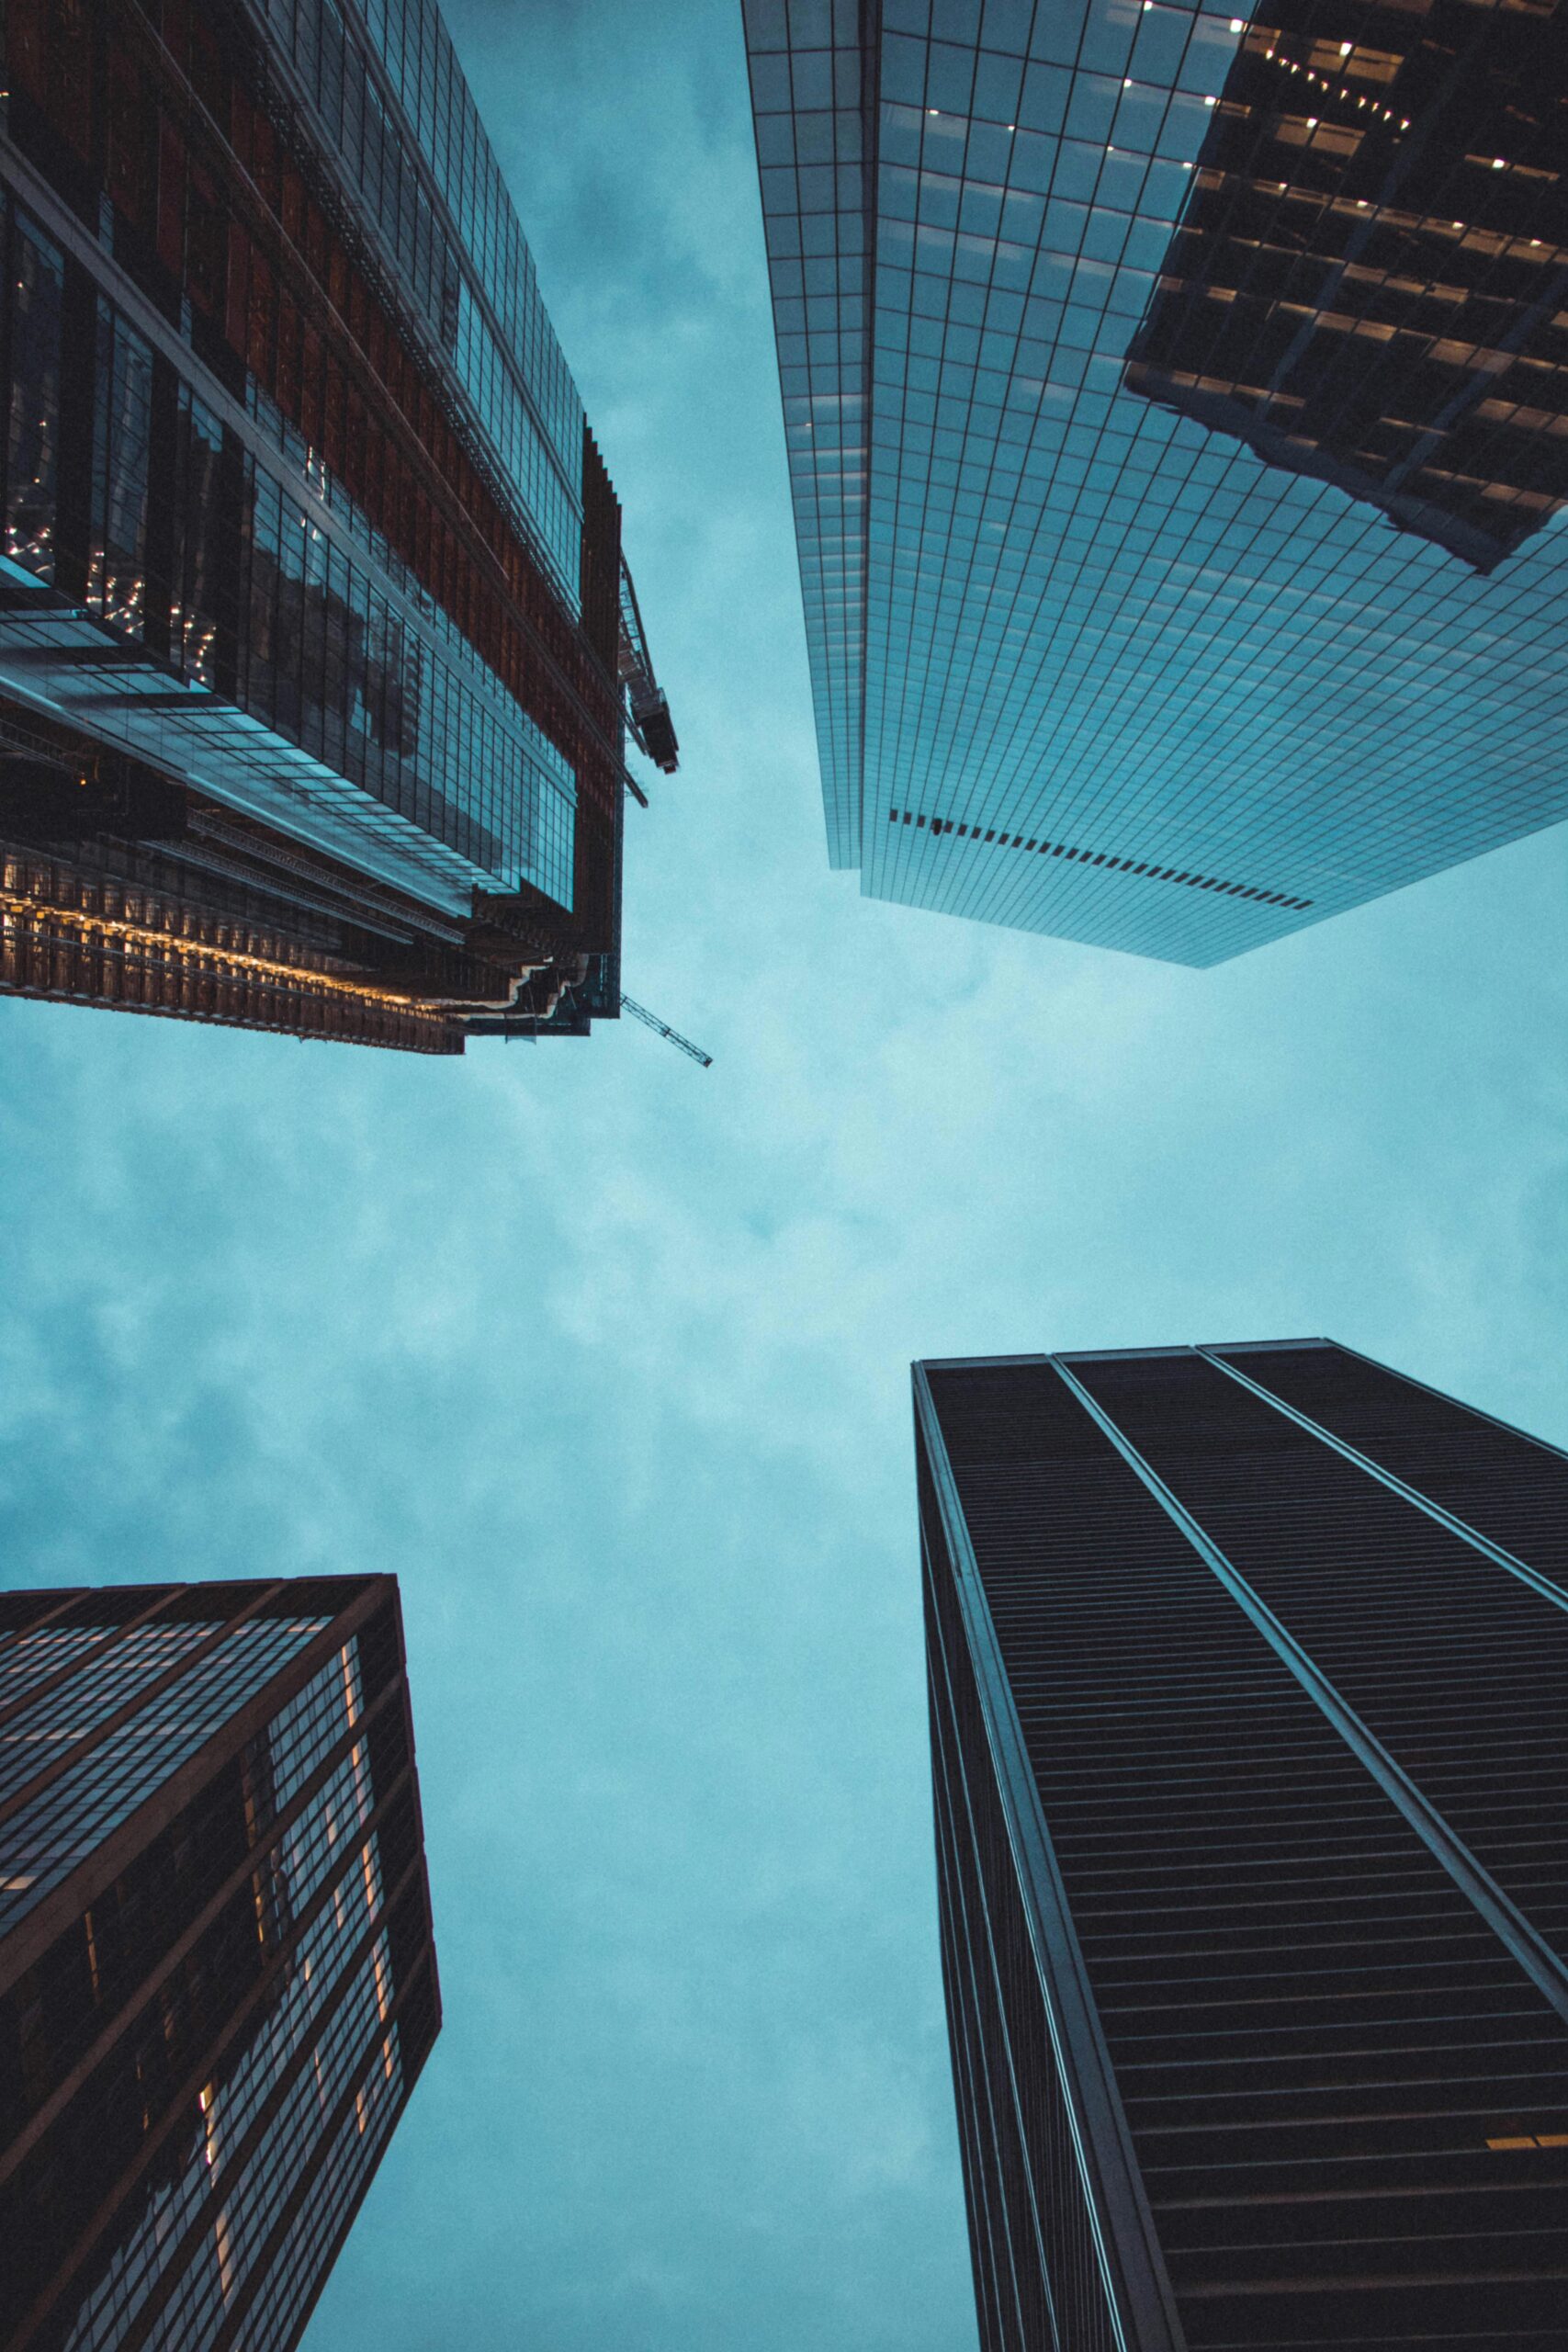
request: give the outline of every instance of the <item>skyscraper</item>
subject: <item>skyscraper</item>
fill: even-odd
[[[292,2352],[438,2031],[440,2019],[396,1581],[374,1577],[0,1595],[0,2335],[10,2351]]]
[[[1270,464],[1322,477],[1488,573],[1557,514],[1568,487],[1550,444],[1562,435],[1560,379],[1568,353],[1561,305],[1568,295],[1568,209],[1555,164],[1568,124],[1568,60],[1552,7],[1514,11],[1458,0],[1430,0],[1414,25],[1408,10],[1370,0],[1325,8],[1310,0],[1276,0],[1239,42],[1199,154],[1192,189],[1127,363],[1130,388],[1246,442]]]
[[[1558,737],[1568,712],[1568,603],[1562,529],[1568,217],[1558,167],[1568,108],[1557,0],[1510,7],[1478,0],[1281,0],[1253,22],[1223,0],[745,1],[752,98],[830,856],[873,896],[1199,966],[1215,963],[1568,816]]]
[[[6,258],[0,357],[6,416],[0,526],[0,989],[422,1050],[460,1052],[470,1021],[531,1034],[617,1013],[626,729],[667,770],[677,752],[621,548],[620,510],[539,294],[529,252],[434,0],[19,0],[6,17],[7,92],[0,105],[0,225]]]
[[[1273,2352],[1280,2346],[1540,2352],[1564,2342],[1568,2225],[1568,1456],[1326,1340],[932,1363],[914,1369],[942,1950],[981,2337],[986,2352]]]

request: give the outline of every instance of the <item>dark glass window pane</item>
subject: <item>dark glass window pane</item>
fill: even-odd
[[[93,505],[87,602],[113,625],[140,636],[143,628],[146,601],[146,546],[152,368],[151,347],[101,301],[98,311],[95,398]]]
[[[175,659],[190,677],[212,684],[223,532],[220,491],[221,428],[216,416],[182,385],[177,445],[177,498],[181,547],[173,632]]]
[[[53,577],[63,266],[58,250],[19,220],[15,242],[16,269],[12,289],[11,326],[13,371],[7,437],[6,553],[47,582]]]

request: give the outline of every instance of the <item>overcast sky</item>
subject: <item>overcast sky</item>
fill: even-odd
[[[3,1001],[3,1531],[15,1580],[35,1583],[381,1569],[401,1577],[446,2027],[307,2338],[308,2352],[969,2352],[975,2337],[937,1957],[908,1382],[911,1356],[1329,1333],[1542,1434],[1568,1442],[1568,987],[1562,953],[1568,830],[1540,837],[1209,974],[1187,972],[865,901],[826,859],[735,0],[516,6],[462,0],[448,12],[625,511],[643,611],[682,742],[682,772],[627,815],[626,984],[715,1054],[705,1073],[636,1026],[435,1061]]]

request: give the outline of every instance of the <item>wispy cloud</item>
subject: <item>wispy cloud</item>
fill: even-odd
[[[402,1576],[448,2026],[312,2329],[321,2352],[467,2346],[627,2352],[938,2352],[973,2335],[937,1962],[907,1381],[910,1355],[1327,1330],[1561,1440],[1568,1437],[1562,1243],[1568,1217],[1564,837],[1546,836],[1214,974],[1178,972],[865,902],[825,865],[735,17],[716,1],[681,11],[456,7],[453,17],[536,243],[544,283],[623,494],[648,621],[683,741],[683,771],[628,820],[628,985],[716,1052],[702,1074],[637,1028],[438,1064],[4,1003],[4,1506],[7,1561],[29,1582],[385,1566]]]

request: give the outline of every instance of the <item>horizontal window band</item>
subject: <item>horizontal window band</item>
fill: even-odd
[[[1314,903],[1310,899],[1129,858],[1111,855],[990,829],[983,832],[979,827],[890,807],[887,821],[926,829],[935,835],[953,834],[973,842],[1054,856],[1177,885],[1200,888],[1295,910],[1308,910]]]

